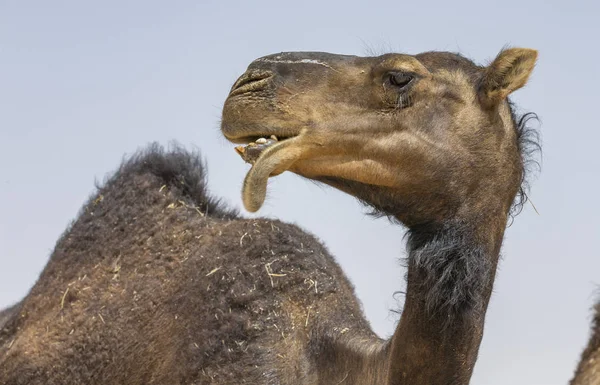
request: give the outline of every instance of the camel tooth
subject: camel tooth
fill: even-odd
[[[265,138],[260,138],[256,140],[256,143],[259,144],[265,144],[267,143],[267,139]]]
[[[275,141],[278,141],[278,139],[275,135],[271,135],[270,138],[271,139]]]

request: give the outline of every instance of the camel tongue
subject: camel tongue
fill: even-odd
[[[242,153],[240,149],[236,149],[247,162],[253,163],[252,167],[247,174],[245,178],[242,190],[242,197],[245,208],[252,213],[258,211],[263,204],[266,196],[268,178],[277,175],[289,169],[291,165],[301,158],[305,150],[304,146],[301,145],[301,138],[295,137],[279,142],[277,146],[271,146],[277,141],[274,139],[268,140],[255,146],[248,146],[244,148]],[[257,147],[262,146],[255,159],[254,157],[255,151],[249,152],[249,148]]]

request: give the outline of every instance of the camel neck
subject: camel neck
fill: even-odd
[[[455,220],[440,224],[413,228],[408,232],[408,254],[407,294],[402,316],[392,339],[389,360],[389,385],[396,385],[408,383],[412,385],[425,384],[468,384],[472,373],[483,333],[485,314],[492,289],[505,222],[497,220],[473,221]]]
[[[468,385],[473,370],[482,336],[485,313],[492,289],[503,231],[502,221],[464,221],[452,221],[439,225],[429,225],[411,229],[408,234],[408,265],[406,301],[399,323],[391,340],[383,341],[377,338],[366,325],[353,329],[351,333],[339,333],[339,323],[325,318],[323,323],[315,326],[311,335],[311,349],[316,352],[314,364],[319,374],[319,384],[342,383],[354,384],[419,385],[443,384]]]

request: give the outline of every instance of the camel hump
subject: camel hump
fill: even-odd
[[[14,304],[7,308],[0,310],[0,331],[4,330],[4,326],[8,324],[8,322],[12,319],[15,314],[17,314],[20,308],[21,302]]]
[[[102,198],[103,191],[114,189],[118,185],[122,185],[134,180],[135,176],[152,175],[158,179],[163,189],[168,189],[183,201],[190,202],[192,206],[202,213],[214,217],[232,219],[238,216],[238,211],[227,207],[221,200],[210,195],[208,191],[206,166],[199,150],[188,150],[176,143],[172,143],[166,148],[157,143],[152,143],[136,151],[133,155],[125,158],[116,172],[106,180],[103,186],[99,186],[97,194],[92,197],[92,201]]]

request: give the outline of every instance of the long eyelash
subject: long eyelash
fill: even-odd
[[[398,95],[398,99],[396,105],[396,109],[400,109],[404,108],[408,106],[412,103],[411,97],[410,95],[406,95],[401,93],[401,94]]]
[[[403,94],[399,94],[397,105],[396,107],[397,109],[401,109],[402,108],[404,104],[403,103]]]

